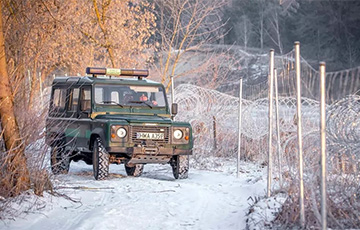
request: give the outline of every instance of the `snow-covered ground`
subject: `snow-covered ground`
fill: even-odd
[[[18,204],[26,212],[16,218],[0,221],[0,229],[54,229],[79,229],[83,230],[90,229],[174,229],[246,229],[246,216],[249,211],[249,206],[255,198],[265,194],[266,182],[264,174],[266,170],[258,166],[242,162],[240,178],[236,178],[235,169],[235,161],[226,160],[214,171],[207,171],[191,169],[188,180],[174,180],[169,165],[146,165],[142,176],[138,178],[127,177],[123,165],[110,165],[110,178],[105,181],[94,181],[92,174],[92,167],[80,162],[72,162],[69,174],[57,176],[54,180],[56,191],[71,198],[67,199],[63,196],[53,196],[46,194],[39,199],[32,195],[28,195],[19,203],[12,204],[15,208]]]

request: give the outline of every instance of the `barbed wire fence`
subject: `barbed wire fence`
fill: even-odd
[[[346,228],[359,226],[359,195],[354,191],[360,191],[358,170],[359,166],[359,146],[355,142],[359,129],[357,112],[360,108],[359,99],[356,93],[360,88],[359,82],[360,78],[359,67],[342,71],[326,73],[326,100],[328,104],[326,109],[327,163],[328,172],[327,177],[327,192],[328,214],[327,218],[330,228]],[[305,60],[301,57],[301,80],[303,132],[303,153],[304,165],[305,227],[321,226],[320,206],[320,184],[321,180],[320,173],[321,168],[320,161],[320,103],[320,79],[319,72],[310,66]],[[287,167],[288,173],[283,171],[287,175],[286,186],[291,192],[291,196],[284,205],[283,211],[279,217],[281,223],[288,222],[289,225],[295,225],[299,220],[299,185],[297,142],[296,131],[282,136],[282,148]],[[293,51],[282,57],[280,69],[280,83],[285,82],[279,94],[292,98],[295,91],[285,85],[295,87],[295,52]],[[350,176],[351,180],[342,181],[341,178]],[[280,134],[284,129],[280,126]],[[284,110],[279,108],[280,112]]]
[[[346,70],[326,73],[326,98],[327,106],[326,111],[327,159],[327,214],[328,226],[332,228],[352,228],[360,225],[360,145],[358,141],[360,137],[360,96],[356,95],[360,87],[360,67]],[[293,226],[298,225],[300,217],[299,194],[299,157],[298,153],[296,83],[295,62],[295,49],[287,54],[275,57],[275,67],[277,72],[279,127],[279,136],[276,131],[276,122],[273,123],[271,142],[271,150],[274,156],[271,160],[274,166],[271,177],[276,182],[271,184],[271,192],[276,193],[281,188],[287,192],[288,198],[274,223],[283,226]],[[237,152],[239,98],[215,91],[188,84],[177,86],[175,93],[175,98],[180,107],[177,119],[191,121],[195,140],[194,153],[194,164],[205,165],[208,156],[235,157]],[[300,67],[301,73],[301,105],[304,172],[303,171],[304,188],[305,228],[321,227],[320,182],[320,101],[320,85],[319,71],[315,70],[306,60],[301,57]],[[241,144],[241,159],[256,161],[268,166],[269,136],[269,103],[268,94],[269,88],[268,73],[264,73],[261,81],[252,82],[250,78],[243,80]],[[280,135],[280,149],[277,155],[277,140]],[[273,115],[274,122],[276,117],[275,109]]]

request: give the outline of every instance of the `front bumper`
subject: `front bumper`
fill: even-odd
[[[143,146],[145,147],[110,147],[106,148],[109,153],[124,153],[130,156],[143,155],[155,156],[159,155],[163,156],[163,155],[167,156],[178,155],[192,155],[192,149],[187,150],[185,149],[180,149],[175,147],[171,148],[157,147],[147,147]]]
[[[127,154],[130,160],[127,161],[123,159],[117,160],[117,157],[114,158],[113,162],[121,163],[125,163],[129,166],[137,164],[141,164],[158,163],[165,164],[170,162],[172,157],[176,155],[192,155],[192,149],[188,150],[174,148],[154,147],[150,147],[145,147],[110,147],[106,149],[110,154],[114,154],[113,156],[119,153],[123,153]]]

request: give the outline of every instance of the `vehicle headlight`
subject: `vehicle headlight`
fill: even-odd
[[[127,134],[127,132],[125,128],[119,128],[116,133],[117,133],[117,136],[121,138],[124,138]]]
[[[175,130],[173,134],[174,138],[177,139],[181,139],[183,136],[183,132],[180,130]]]

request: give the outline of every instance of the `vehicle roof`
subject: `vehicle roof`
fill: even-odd
[[[53,81],[53,85],[56,84],[69,84],[74,85],[72,84],[87,85],[92,85],[96,83],[111,84],[120,84],[141,85],[154,85],[159,86],[163,85],[161,83],[146,79],[146,78],[139,79],[136,77],[126,77],[128,78],[114,77],[102,76],[94,77],[86,76],[82,77],[76,76],[69,76],[65,77],[55,77]]]

